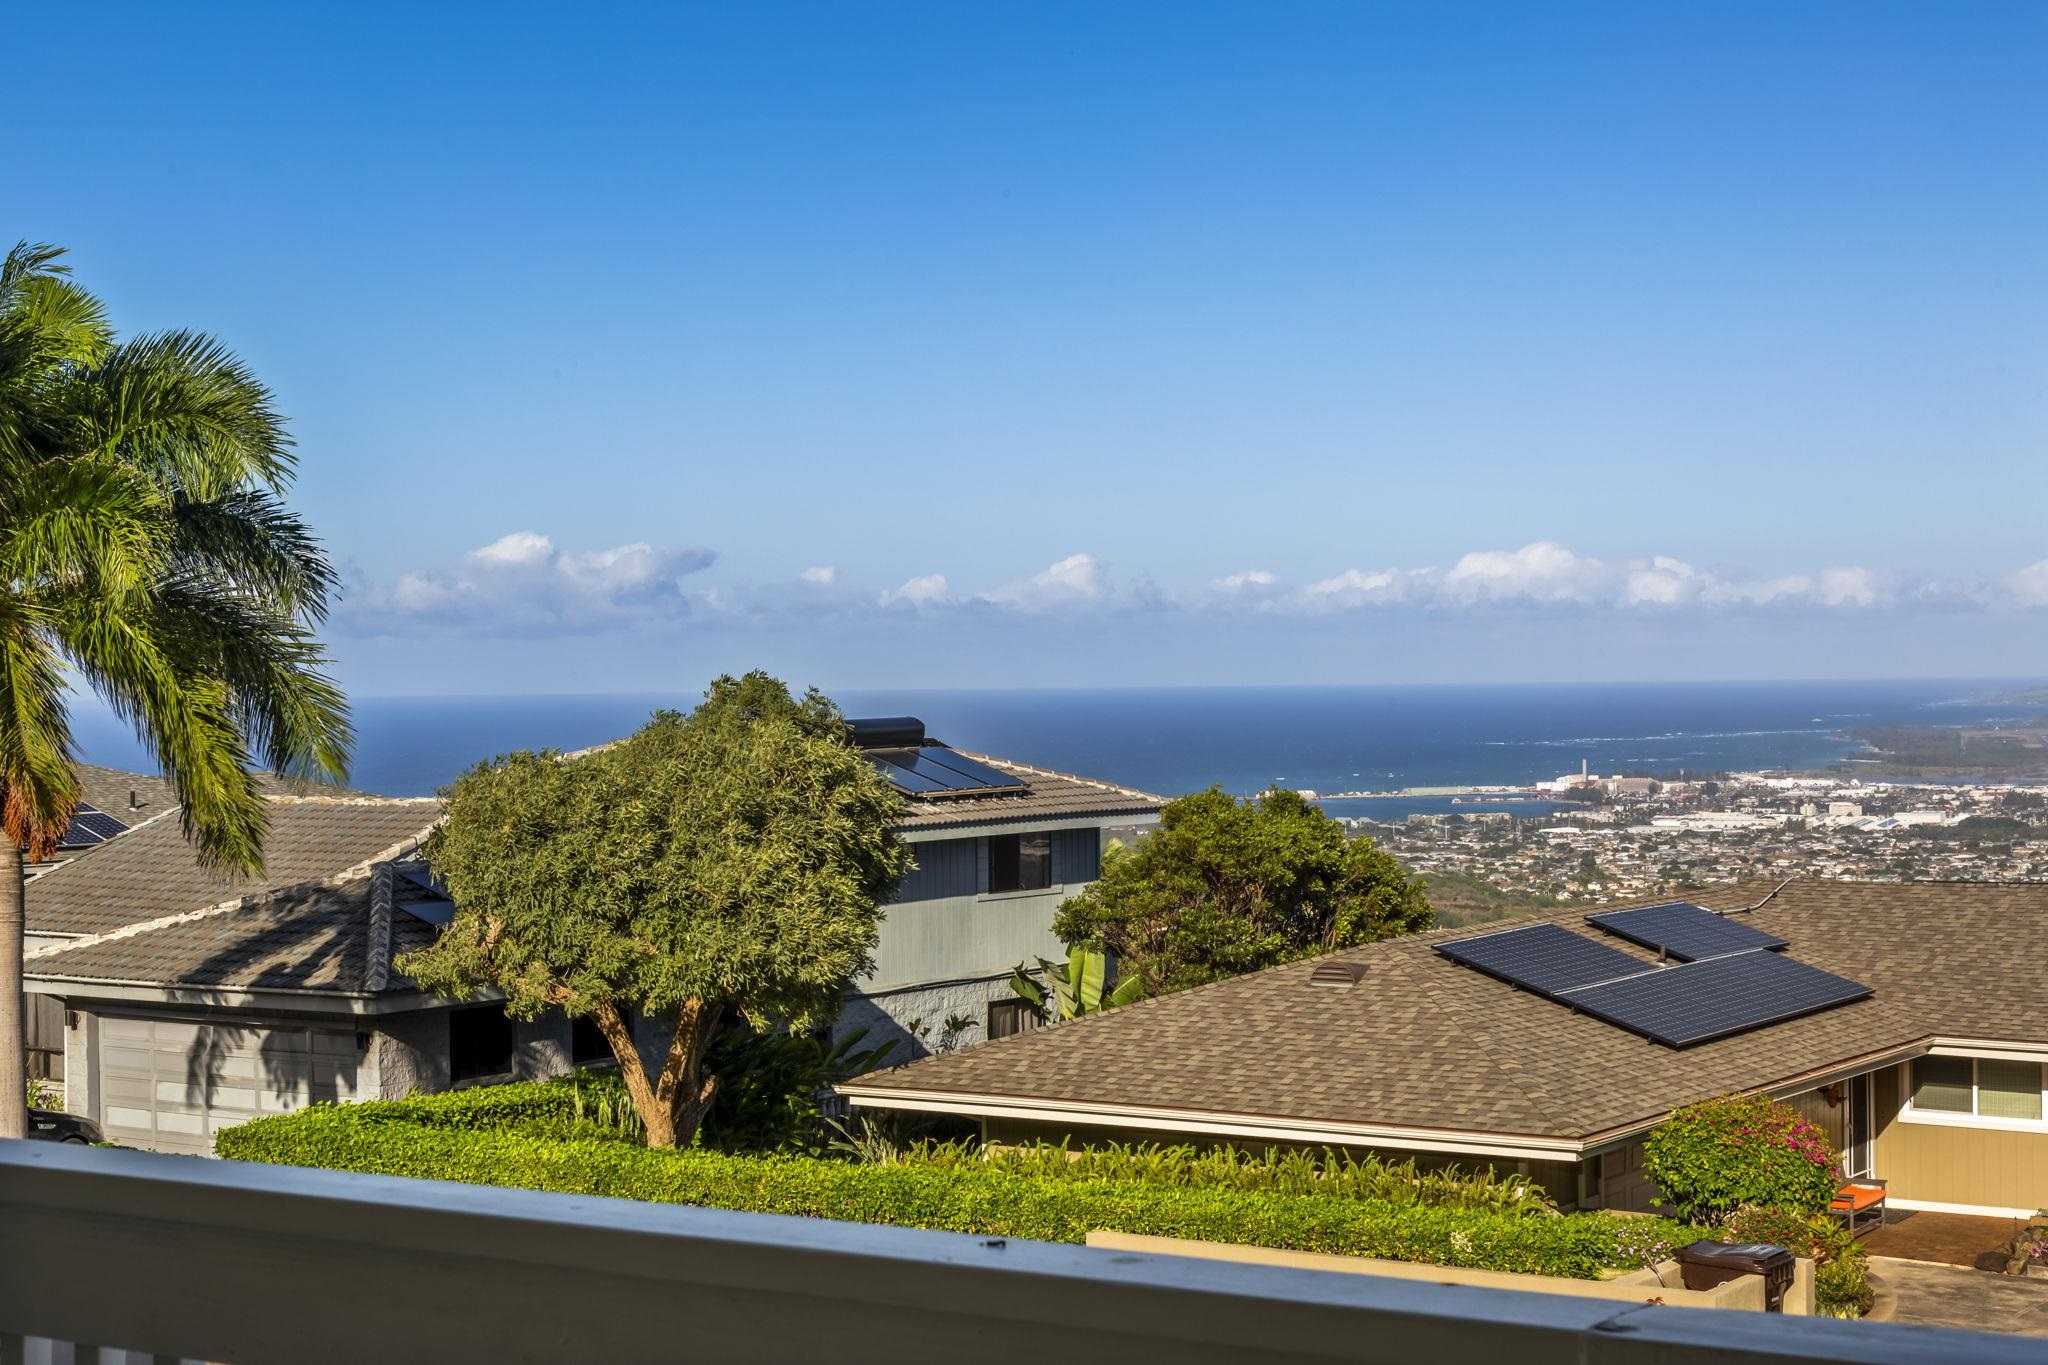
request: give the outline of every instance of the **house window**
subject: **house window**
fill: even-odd
[[[1021,999],[989,1002],[987,1009],[986,1038],[992,1040],[1042,1027],[1044,1021],[1040,1011],[1028,1001]]]
[[[2043,1119],[2043,1068],[2039,1062],[1986,1058],[1928,1056],[1913,1061],[1910,1116],[1937,1121],[1987,1120],[1997,1124],[2039,1124]]]
[[[576,1066],[599,1065],[616,1062],[616,1057],[608,1040],[604,1035],[594,1016],[585,1015],[571,1019],[571,1063]],[[634,1032],[632,1015],[622,1012],[622,1020],[630,1037]]]
[[[515,1026],[499,1004],[453,1010],[449,1016],[451,1081],[458,1082],[501,1076],[511,1072],[515,1040]]]
[[[1045,889],[1051,886],[1052,840],[1050,833],[994,836],[988,840],[989,858],[989,892],[996,893]]]

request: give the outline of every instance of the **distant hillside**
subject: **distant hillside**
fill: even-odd
[[[1886,771],[1946,776],[1995,775],[2010,777],[2048,770],[2048,732],[2038,722],[2023,726],[1999,729],[1928,726],[1895,726],[1863,727],[1846,732],[1846,737],[1864,744],[1884,761]],[[1851,766],[1867,768],[1867,762]]]
[[[1446,870],[1426,872],[1420,875],[1440,926],[1456,928],[1486,923],[1556,906],[1560,903],[1552,897],[1508,892],[1470,875]]]

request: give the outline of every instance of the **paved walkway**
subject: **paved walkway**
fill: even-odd
[[[1870,1263],[1873,1286],[1893,1300],[1892,1321],[2048,1338],[2048,1280],[1991,1273],[1952,1266],[1874,1256]]]
[[[2022,1220],[1922,1211],[1894,1211],[1884,1227],[1870,1231],[1862,1240],[1870,1255],[1970,1267],[1979,1266],[1979,1259],[2007,1245],[2020,1227]],[[2003,1256],[1991,1257],[2002,1268]]]

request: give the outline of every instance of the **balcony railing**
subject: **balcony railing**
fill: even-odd
[[[1514,1361],[1514,1365],[1733,1365],[1737,1362],[2014,1362],[2039,1359],[2039,1342],[1933,1329],[1598,1301],[831,1222],[0,1140],[0,1354],[9,1362],[47,1356],[50,1342],[80,1343],[78,1360],[121,1359],[114,1351],[243,1365],[376,1361],[1042,1362],[1050,1355],[1189,1363]]]

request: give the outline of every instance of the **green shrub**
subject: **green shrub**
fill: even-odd
[[[660,1151],[578,1131],[573,1087],[557,1082],[345,1106],[320,1105],[224,1130],[215,1141],[220,1156],[236,1159],[1041,1240],[1078,1243],[1093,1229],[1581,1278],[1615,1267],[1634,1267],[1669,1243],[1696,1240],[1700,1231],[1664,1222],[1597,1214],[1542,1218],[1507,1212],[1237,1190],[1165,1186],[1133,1180],[1051,1180],[998,1169],[967,1170],[917,1163],[870,1165],[803,1155],[740,1156],[699,1148]]]
[[[1865,1251],[1861,1244],[1853,1244],[1847,1251],[1816,1269],[1816,1312],[1832,1317],[1851,1318],[1866,1316],[1874,1304],[1875,1294],[1868,1281]]]
[[[1826,1214],[1812,1214],[1781,1208],[1744,1207],[1729,1215],[1720,1234],[1727,1241],[1776,1245],[1816,1262],[1816,1311],[1832,1317],[1860,1317],[1869,1310],[1874,1296],[1868,1284],[1865,1251],[1841,1221]]]
[[[1825,1211],[1837,1187],[1837,1156],[1820,1130],[1789,1107],[1762,1096],[1729,1095],[1684,1106],[1649,1134],[1644,1143],[1645,1167],[1681,1218],[1720,1218],[1743,1206],[1775,1207],[1810,1213]]]
[[[1229,1148],[1201,1150],[1191,1145],[1108,1144],[1075,1150],[1052,1144],[991,1149],[959,1142],[910,1147],[898,1160],[956,1170],[994,1169],[1049,1180],[1120,1180],[1179,1188],[1233,1189],[1244,1192],[1359,1199],[1429,1207],[1484,1208],[1519,1214],[1555,1214],[1555,1202],[1542,1186],[1526,1176],[1452,1166],[1424,1170],[1412,1159],[1397,1161],[1333,1150],[1267,1150],[1256,1155]]]

